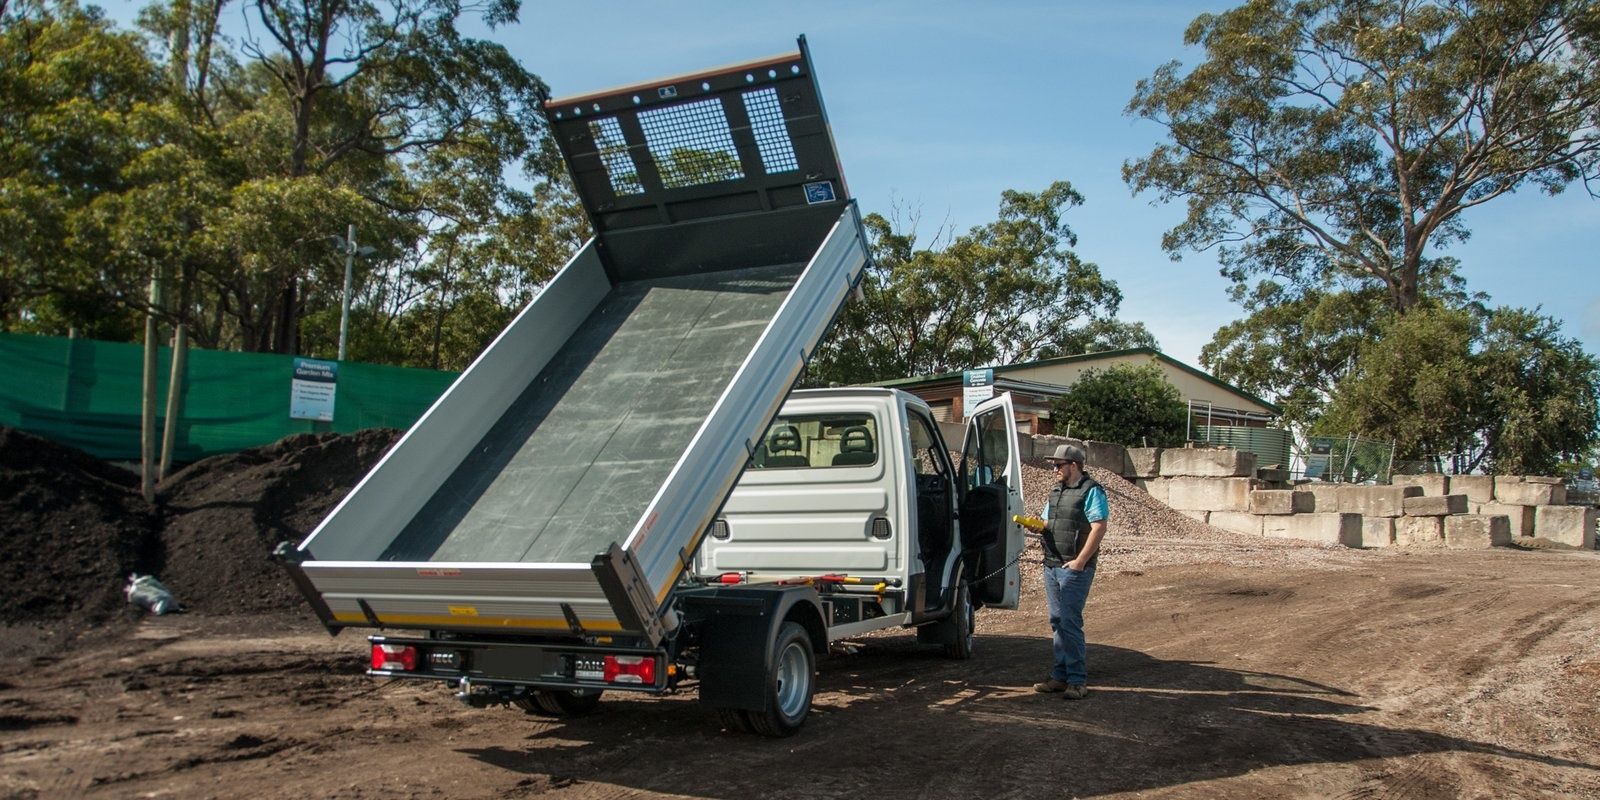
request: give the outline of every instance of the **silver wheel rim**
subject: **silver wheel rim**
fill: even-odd
[[[777,672],[776,703],[781,714],[788,719],[794,719],[802,712],[807,701],[807,687],[809,682],[808,661],[803,646],[797,641],[788,644],[780,654]]]

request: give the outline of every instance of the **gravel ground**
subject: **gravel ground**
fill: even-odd
[[[1249,536],[1219,529],[1186,516],[1150,497],[1148,493],[1113,472],[1091,466],[1088,473],[1106,489],[1111,521],[1101,548],[1100,574],[1109,570],[1138,573],[1156,566],[1202,562],[1251,567],[1284,567],[1313,566],[1323,569],[1354,568],[1370,559],[1384,557],[1386,551],[1365,551],[1298,541]],[[1024,502],[1027,514],[1038,516],[1056,478],[1048,463],[1039,458],[1023,461]],[[1022,561],[1023,581],[1037,581],[1041,572],[1042,549],[1037,538],[1030,535]]]

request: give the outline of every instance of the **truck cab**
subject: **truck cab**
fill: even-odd
[[[949,450],[928,406],[915,396],[894,389],[800,390],[792,393],[752,454],[749,463],[702,544],[693,569],[697,578],[768,582],[825,576],[844,587],[884,587],[880,592],[839,592],[825,598],[831,640],[893,625],[918,625],[984,606],[1015,608],[1018,601],[1017,558],[1023,543],[1021,531],[1010,519],[1021,511],[1020,465],[1010,395],[1003,395],[973,409],[961,451]],[[946,641],[954,655],[970,649],[970,620],[959,620],[960,641]]]

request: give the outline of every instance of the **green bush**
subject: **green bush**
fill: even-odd
[[[1052,407],[1052,417],[1057,434],[1109,442],[1132,446],[1166,446],[1182,444],[1185,439],[1187,408],[1177,388],[1167,381],[1161,369],[1153,363],[1140,366],[1118,365],[1104,370],[1088,369],[1068,392],[1057,398]]]

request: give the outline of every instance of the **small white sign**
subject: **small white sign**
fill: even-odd
[[[978,405],[994,396],[994,386],[993,369],[981,369],[977,370],[968,370],[963,373],[963,417],[970,417],[971,410]]]
[[[331,422],[334,418],[337,372],[338,362],[296,358],[294,362],[294,373],[291,386],[290,418]]]

